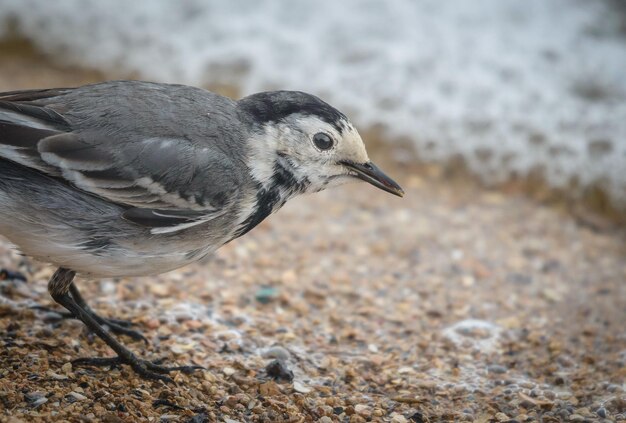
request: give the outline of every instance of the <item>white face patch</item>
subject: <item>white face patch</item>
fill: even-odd
[[[255,134],[249,139],[248,144],[249,153],[248,154],[247,162],[253,179],[264,187],[270,182],[273,176],[275,164],[277,157],[276,153],[278,148],[279,139],[281,135],[277,127],[273,126],[266,126],[264,132]]]
[[[328,187],[342,184],[349,181],[348,177],[340,177],[349,174],[347,169],[340,162],[368,163],[369,159],[361,137],[350,122],[343,122],[344,127],[341,133],[332,125],[315,116],[294,114],[283,124],[279,125],[280,131],[280,137],[277,145],[279,154],[284,155],[291,164],[291,169],[297,179],[301,180],[305,178],[311,183],[307,192],[316,192]],[[321,150],[315,146],[313,139],[314,135],[321,132],[326,134],[332,138],[334,146],[327,150]]]

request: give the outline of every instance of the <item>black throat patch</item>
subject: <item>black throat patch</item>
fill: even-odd
[[[275,163],[274,170],[270,183],[264,189],[259,182],[255,210],[240,226],[233,238],[237,238],[245,234],[255,227],[272,213],[284,205],[287,200],[295,195],[305,192],[310,183],[306,178],[300,180],[295,177],[292,171],[279,160]]]

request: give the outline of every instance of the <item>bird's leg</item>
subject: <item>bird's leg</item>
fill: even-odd
[[[69,288],[69,293],[75,301],[84,311],[92,316],[99,324],[107,327],[112,333],[129,336],[132,339],[144,341],[147,345],[148,341],[140,332],[128,328],[132,325],[132,322],[119,319],[105,318],[98,315],[86,302],[79,291],[75,283],[71,281]],[[72,319],[79,318],[72,313],[53,310],[47,307],[38,305],[33,307],[38,310],[47,311],[51,311],[60,316],[61,319]]]
[[[134,339],[143,341],[148,345],[148,340],[140,332],[127,328],[133,324],[129,321],[101,317],[88,305],[82,296],[74,282],[72,282],[69,287],[69,293],[75,301],[82,309],[93,317],[95,321],[104,326],[108,327],[110,331],[116,334],[126,335]]]
[[[75,365],[109,366],[123,364],[129,365],[139,375],[147,379],[162,380],[168,382],[173,380],[163,373],[179,370],[187,374],[203,367],[197,366],[179,366],[167,367],[145,360],[140,359],[132,352],[125,347],[106,331],[94,317],[82,307],[77,302],[70,294],[70,288],[76,272],[60,267],[53,275],[48,284],[48,290],[53,299],[65,308],[81,321],[116,353],[118,357],[108,358],[80,358],[73,361]]]

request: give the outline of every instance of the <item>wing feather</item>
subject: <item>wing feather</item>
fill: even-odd
[[[239,181],[232,161],[218,148],[191,142],[184,137],[147,135],[147,131],[133,133],[119,116],[109,113],[100,120],[88,115],[77,122],[73,108],[78,106],[64,102],[64,97],[71,89],[48,90],[0,93],[0,157],[14,161],[70,183],[80,189],[125,207],[122,218],[152,229],[152,233],[167,233],[190,227],[220,215],[237,196]]]

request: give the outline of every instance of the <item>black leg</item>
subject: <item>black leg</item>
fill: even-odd
[[[168,367],[140,359],[109,334],[92,315],[83,309],[69,293],[75,272],[64,268],[59,268],[49,281],[48,290],[54,300],[64,307],[80,320],[116,353],[118,357],[110,358],[85,358],[74,360],[73,364],[80,365],[109,366],[119,364],[127,364],[140,376],[148,379],[161,380],[168,382],[173,380],[163,373],[179,370],[186,373],[190,373],[203,367],[197,366],[180,366]]]
[[[113,333],[121,335],[125,335],[135,340],[139,340],[149,344],[148,340],[139,332],[128,327],[132,325],[132,322],[124,320],[111,318],[105,318],[98,315],[86,302],[79,291],[74,282],[72,282],[69,287],[69,293],[78,305],[95,319],[100,325],[104,326]],[[61,319],[73,319],[77,318],[75,315],[69,312],[56,311],[44,306],[34,306],[35,309],[45,311],[51,311],[59,315]]]
[[[128,328],[132,323],[128,321],[118,319],[104,318],[100,316],[94,311],[91,308],[86,302],[79,291],[74,282],[72,282],[69,287],[69,291],[72,297],[75,301],[83,310],[89,314],[101,325],[108,327],[110,331],[116,334],[125,335],[133,339],[142,341],[148,344],[148,340],[139,332]]]

